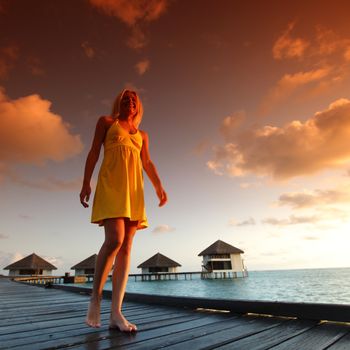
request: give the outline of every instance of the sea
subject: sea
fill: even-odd
[[[244,278],[241,277],[233,279],[201,279],[199,275],[193,275],[192,280],[187,279],[169,280],[135,281],[133,276],[128,279],[126,292],[158,295],[175,296],[200,297],[214,299],[245,300],[300,302],[342,304],[350,304],[350,268],[324,268],[322,269],[303,269],[287,270],[253,271],[249,272],[249,276]],[[107,281],[104,288],[106,290],[112,290],[111,281]],[[81,286],[91,287],[93,283],[87,283]]]

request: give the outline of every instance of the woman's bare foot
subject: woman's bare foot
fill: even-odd
[[[116,329],[116,328],[123,332],[128,332],[137,331],[137,326],[126,319],[121,312],[119,313],[113,313],[113,316],[111,313],[109,327],[111,329]]]
[[[101,298],[97,298],[91,297],[89,305],[87,315],[85,321],[85,322],[88,326],[96,328],[101,327],[100,314],[100,304]]]

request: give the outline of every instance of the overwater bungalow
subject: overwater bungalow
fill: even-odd
[[[57,268],[53,265],[39,256],[34,253],[9,265],[4,268],[4,270],[9,270],[9,276],[28,275],[37,275],[48,276],[52,275],[52,270],[57,270]]]
[[[142,274],[153,273],[173,273],[177,272],[177,267],[180,267],[181,265],[175,261],[163,255],[158,252],[153,256],[136,267],[142,269]]]
[[[95,270],[95,266],[97,257],[97,254],[94,254],[90,256],[82,261],[71,267],[71,270],[75,270],[75,276],[86,275],[93,275]]]
[[[247,272],[243,260],[241,256],[244,252],[240,249],[220,240],[218,240],[198,254],[198,256],[203,256],[202,267],[202,278],[224,278],[247,277]]]

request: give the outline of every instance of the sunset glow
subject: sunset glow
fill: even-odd
[[[0,268],[34,252],[55,265],[59,274],[70,271],[70,267],[98,251],[104,237],[103,229],[90,224],[91,206],[86,210],[80,205],[78,195],[82,184],[83,168],[99,116],[110,114],[115,96],[122,88],[129,87],[139,92],[145,111],[141,126],[150,135],[150,151],[169,197],[169,203],[160,209],[151,183],[145,181],[146,209],[150,227],[136,233],[132,255],[131,273],[139,272],[136,266],[158,252],[180,263],[183,271],[199,271],[201,267],[200,251],[220,239],[243,250],[247,270],[331,267],[349,267],[350,223],[350,27],[348,17],[350,3],[341,0],[300,2],[275,0],[242,2],[225,0],[171,0],[135,1],[84,0],[50,2],[40,1],[0,0],[0,127],[0,208],[2,215],[0,226]],[[96,167],[94,174],[95,187],[98,171]]]

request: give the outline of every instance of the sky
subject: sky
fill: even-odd
[[[350,211],[350,47],[349,2],[340,0],[276,1],[186,0],[68,0],[56,1],[34,0],[0,0],[0,273],[7,274],[3,267],[34,252],[57,266],[55,274],[72,273],[71,267],[99,250],[104,238],[103,228],[90,223],[91,207],[84,209],[79,202],[85,160],[90,148],[97,119],[103,115],[109,115],[116,95],[124,88],[134,88],[141,97],[145,112],[140,128],[149,134],[151,157],[157,168],[169,199],[167,205],[161,208],[149,179],[145,175],[145,197],[149,228],[137,232],[134,240],[130,273],[137,273],[139,264],[159,252],[181,264],[179,271],[200,271],[201,264],[200,252],[219,239],[241,249],[246,267],[251,270],[340,267],[350,267]],[[93,189],[96,184],[102,151],[92,179]]]

